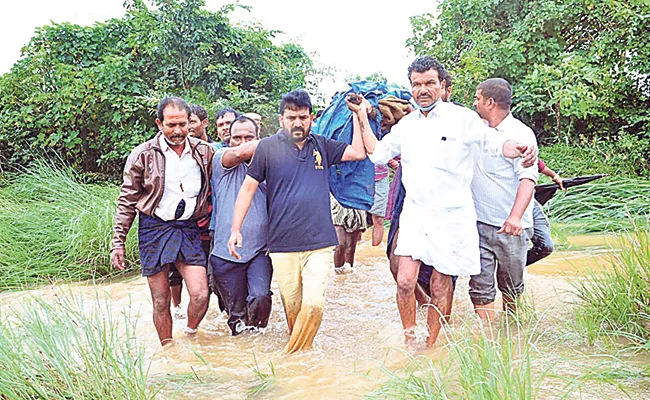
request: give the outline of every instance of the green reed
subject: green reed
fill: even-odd
[[[650,226],[650,180],[622,178],[607,178],[569,189],[566,193],[561,191],[544,207],[553,221],[567,225],[573,233],[613,232],[633,229],[634,225],[645,227]]]
[[[503,399],[540,399],[540,390],[555,364],[554,359],[538,366],[540,357],[539,340],[543,335],[538,333],[537,320],[530,326],[524,326],[517,320],[505,315],[502,323],[498,324],[499,328],[490,326],[484,327],[477,322],[473,325],[464,322],[459,328],[443,329],[446,342],[444,346],[448,355],[446,359],[436,362],[424,356],[411,357],[409,364],[400,371],[393,372],[382,369],[389,379],[368,397],[379,399],[474,399],[478,400]],[[565,389],[566,394],[573,389]]]
[[[41,161],[33,164],[27,172],[10,178],[0,188],[0,283],[0,290],[24,288],[36,284],[42,284],[54,281],[74,281],[109,275],[114,272],[110,264],[110,243],[119,187],[108,184],[86,184],[72,169]],[[132,263],[137,260],[137,238],[131,238],[127,243],[127,259]]]
[[[153,399],[160,389],[147,384],[149,365],[145,360],[143,344],[137,340],[135,331],[137,319],[130,315],[127,308],[117,318],[109,303],[103,303],[98,300],[85,300],[71,296],[56,296],[53,301],[40,298],[29,298],[16,306],[0,306],[0,399]]]
[[[571,283],[577,292],[580,302],[574,307],[575,319],[575,329],[592,345],[597,339],[608,338],[614,341],[627,340],[650,351],[650,231],[639,230],[634,233],[624,236],[621,251],[613,255],[609,261],[609,265],[603,265],[599,268],[590,270],[586,280],[572,280]]]

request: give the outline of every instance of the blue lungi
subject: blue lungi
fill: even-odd
[[[182,261],[189,265],[206,266],[207,262],[205,254],[201,246],[201,230],[198,226],[196,220],[181,220],[165,221],[154,216],[150,216],[140,213],[138,234],[140,259],[143,276],[152,276],[160,272],[166,264],[173,263],[178,260]]]

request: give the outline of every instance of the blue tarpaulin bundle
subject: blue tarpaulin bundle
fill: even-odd
[[[351,144],[353,133],[353,122],[352,113],[347,106],[345,99],[348,94],[355,93],[363,95],[377,111],[379,99],[391,95],[401,98],[410,99],[410,94],[404,89],[389,87],[385,83],[365,81],[351,83],[348,91],[335,95],[332,101],[312,127],[312,133]],[[343,207],[364,210],[368,210],[372,207],[374,200],[374,165],[367,157],[364,161],[346,162],[330,167],[329,174],[330,191]],[[377,112],[376,118],[370,120],[370,126],[376,137],[381,138],[380,128],[381,113]]]

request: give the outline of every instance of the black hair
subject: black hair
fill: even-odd
[[[221,109],[216,112],[214,118],[215,122],[220,118],[224,117],[226,114],[230,113],[234,114],[235,118],[237,118],[241,115],[238,112],[231,108],[227,107]]]
[[[164,98],[159,101],[157,108],[157,119],[162,122],[164,119],[164,111],[167,106],[172,105],[177,109],[186,111],[189,119],[190,109],[188,103],[183,99],[178,97],[170,96]]]
[[[208,114],[206,110],[201,106],[199,105],[194,104],[190,105],[190,110],[189,115],[194,114],[201,121],[202,121],[208,118]]]
[[[425,72],[431,69],[435,69],[437,71],[440,82],[448,74],[442,65],[434,58],[430,56],[423,56],[415,59],[412,63],[408,68],[408,74],[409,82],[411,82],[411,78],[412,72],[416,72],[421,73]]]
[[[444,80],[446,85],[446,88],[452,87],[452,79],[450,74],[446,71],[445,71],[444,75],[441,79],[441,81]]]
[[[483,98],[487,99],[492,98],[499,107],[506,110],[510,109],[512,102],[512,90],[509,82],[501,78],[490,78],[478,85],[477,90],[480,90]]]
[[[259,137],[259,127],[255,121],[247,116],[242,115],[237,117],[236,118],[236,119],[232,121],[229,128],[229,132],[232,133],[232,128],[235,123],[250,122],[252,123],[255,129],[256,136]]]
[[[286,108],[291,110],[295,110],[304,108],[308,108],[310,115],[312,112],[312,105],[310,97],[308,93],[303,89],[297,89],[284,95],[283,96],[280,105],[280,114],[283,115]]]

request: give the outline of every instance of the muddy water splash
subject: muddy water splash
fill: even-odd
[[[289,337],[277,286],[273,284],[273,310],[268,328],[259,333],[245,333],[232,338],[224,317],[219,314],[214,299],[196,337],[185,337],[182,330],[185,320],[174,321],[175,345],[160,348],[151,319],[152,307],[146,280],[140,277],[100,286],[100,297],[111,301],[116,313],[123,307],[131,307],[137,320],[137,334],[146,343],[147,355],[151,362],[151,385],[165,384],[159,398],[215,399],[242,399],[256,382],[255,367],[262,373],[271,374],[271,363],[277,380],[257,398],[290,399],[353,399],[362,398],[376,388],[385,378],[377,368],[381,365],[390,370],[404,367],[408,357],[399,349],[403,348],[402,330],[395,302],[396,287],[389,270],[383,247],[375,248],[369,246],[369,235],[365,235],[358,249],[356,271],[348,275],[332,275],[329,283],[323,323],[311,350],[289,356],[280,353]],[[572,250],[558,252],[527,270],[527,289],[537,310],[559,309],[558,315],[568,316],[567,304],[576,301],[565,275],[580,277],[586,269],[594,267],[612,251],[608,246],[611,238],[568,238]],[[471,315],[471,307],[467,293],[467,278],[461,278],[456,291],[452,325],[460,325],[462,318]],[[447,357],[441,343],[432,349],[422,349],[419,353],[437,360]],[[95,299],[97,287],[77,285],[73,290],[91,299]],[[421,309],[418,313],[418,333],[422,347],[425,334],[425,312]],[[45,297],[56,295],[50,287],[29,293]],[[0,296],[3,301],[19,302],[21,295]],[[614,390],[608,398],[627,398]],[[184,305],[187,305],[187,294],[183,293]],[[636,390],[643,391],[649,385],[641,386]]]

